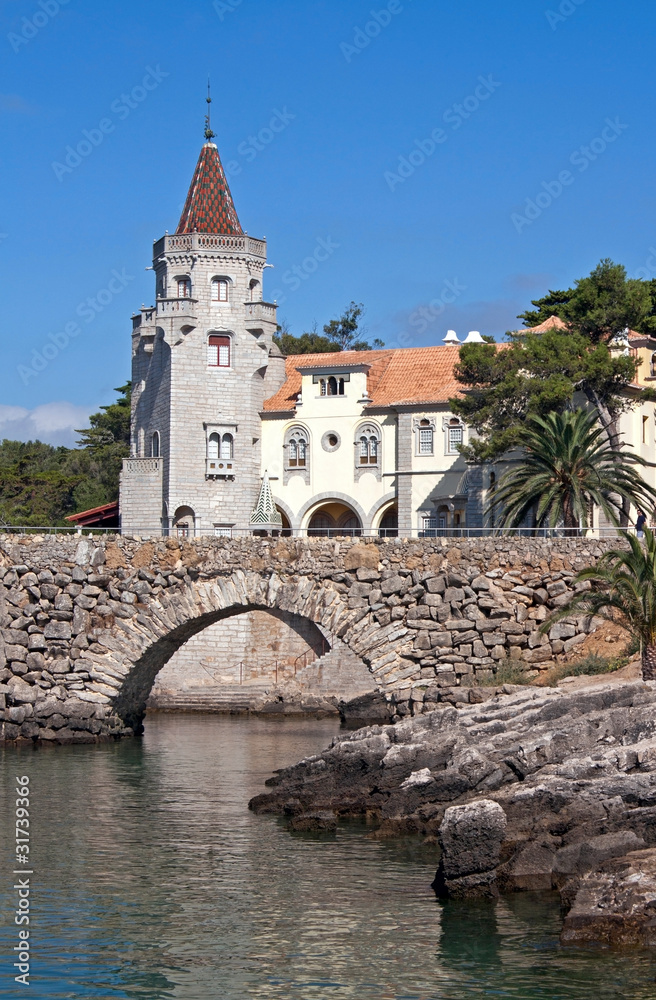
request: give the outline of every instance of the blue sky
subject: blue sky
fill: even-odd
[[[206,78],[212,76],[214,129],[244,230],[268,240],[270,263],[264,297],[280,301],[279,315],[296,334],[339,315],[351,299],[365,303],[367,333],[393,346],[438,344],[451,327],[463,338],[470,328],[500,337],[533,298],[582,276],[607,256],[624,263],[630,274],[656,275],[656,195],[653,178],[653,46],[656,8],[646,0],[621,6],[610,0],[387,0],[215,0],[4,0],[0,8],[0,166],[4,196],[0,213],[0,256],[5,294],[0,436],[70,443],[86,415],[114,398],[113,388],[130,377],[130,314],[155,298],[150,264],[152,241],[176,226],[202,140]],[[321,239],[332,250],[316,268],[313,255]]]

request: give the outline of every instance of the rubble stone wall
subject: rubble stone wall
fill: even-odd
[[[545,635],[538,630],[551,609],[568,601],[576,572],[594,561],[617,540],[484,538],[480,539],[200,539],[48,536],[0,534],[0,719],[2,739],[86,740],[140,732],[146,702],[157,673],[184,642],[210,625],[248,610],[271,609],[303,616],[339,638],[367,664],[380,691],[396,702],[398,715],[434,708],[439,688],[471,683],[492,673],[505,658],[515,658],[541,670],[582,641],[591,623],[576,618],[557,624]]]

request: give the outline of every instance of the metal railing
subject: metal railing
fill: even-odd
[[[315,539],[320,538],[334,538],[429,539],[444,538],[453,539],[507,537],[550,539],[574,538],[594,540],[619,537],[620,529],[635,534],[636,530],[633,525],[625,529],[609,527],[587,529],[543,528],[516,528],[502,529],[489,527],[473,528],[416,529],[334,528],[321,529],[303,528],[281,528],[277,536]],[[144,525],[134,526],[130,530],[114,527],[103,527],[56,525],[13,525],[0,523],[0,534],[76,534],[81,535],[108,534],[137,538],[174,537],[184,540],[201,537],[213,537],[226,539],[262,535],[262,529],[257,525],[222,527],[218,530],[213,527],[193,527],[183,530]]]

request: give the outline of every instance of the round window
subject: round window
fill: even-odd
[[[324,434],[321,441],[323,449],[328,452],[332,452],[337,450],[341,443],[340,435],[336,432],[332,431]]]

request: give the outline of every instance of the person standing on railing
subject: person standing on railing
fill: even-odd
[[[637,510],[636,529],[636,534],[638,539],[644,539],[644,528],[647,518],[644,512],[640,509]]]

